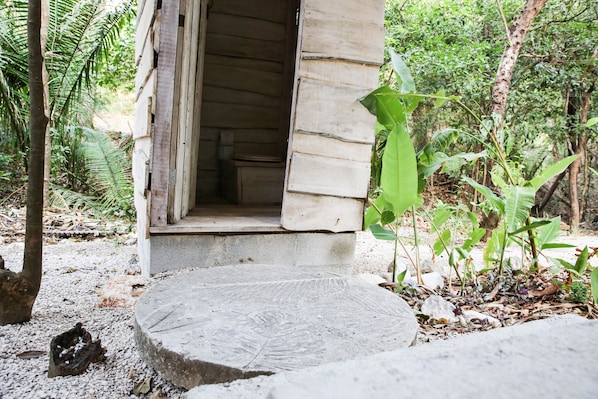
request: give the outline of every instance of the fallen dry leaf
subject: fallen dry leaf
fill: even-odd
[[[152,377],[149,377],[144,380],[136,384],[133,389],[132,393],[137,396],[144,394],[144,395],[148,393],[151,389],[151,387]]]
[[[531,290],[530,289],[529,294],[535,297],[541,297],[549,295],[556,294],[560,289],[562,285],[560,284],[550,283],[547,287],[542,290]]]
[[[30,351],[25,351],[20,353],[16,355],[17,358],[24,359],[33,359],[38,358],[47,354],[47,351],[37,350],[28,350]]]

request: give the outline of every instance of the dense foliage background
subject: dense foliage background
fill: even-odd
[[[592,199],[596,197],[596,175],[590,170],[598,167],[596,140],[598,129],[586,125],[587,120],[598,115],[595,105],[597,93],[594,89],[598,74],[598,2],[594,0],[575,1],[549,1],[534,21],[518,59],[508,99],[505,130],[502,138],[508,158],[521,172],[523,178],[530,179],[543,167],[576,152],[583,154],[579,180],[582,220],[588,228],[598,217],[598,204]],[[449,95],[455,95],[481,119],[490,122],[491,91],[503,50],[508,42],[507,29],[525,2],[520,0],[491,1],[487,0],[462,1],[426,0],[418,1],[388,0],[386,10],[387,46],[402,56],[412,73],[419,92],[431,94],[443,90]],[[453,102],[435,110],[429,100],[415,111],[411,120],[412,136],[417,148],[422,148],[437,130],[451,127],[461,131],[456,150],[481,150],[471,136],[483,134],[475,117]],[[549,193],[549,184],[539,191],[537,201],[540,206],[547,195],[550,199],[550,211],[568,217],[569,200],[566,178],[554,195]],[[456,170],[444,169],[453,178],[465,174],[481,182],[484,178],[477,162]],[[381,81],[393,85],[393,77],[389,62],[382,70]],[[583,121],[582,105],[584,94],[590,97],[587,113]],[[483,166],[492,169],[493,165],[486,162]],[[549,210],[545,204],[541,212]]]

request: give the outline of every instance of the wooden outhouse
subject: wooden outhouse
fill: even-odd
[[[191,266],[202,267],[243,262],[322,266],[346,270],[352,261],[356,231],[361,229],[369,178],[371,147],[374,140],[374,119],[357,100],[378,86],[378,70],[383,60],[384,30],[383,22],[384,0],[140,0],[137,19],[136,61],[138,68],[136,81],[137,111],[134,129],[134,172],[140,262],[144,274]]]

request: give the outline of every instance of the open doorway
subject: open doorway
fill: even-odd
[[[187,214],[197,222],[196,217],[208,217],[213,225],[214,217],[237,215],[263,219],[269,225],[279,225],[290,125],[297,38],[297,20],[298,0],[262,0],[249,2],[237,0],[212,0],[208,5],[205,38],[203,47],[203,77],[201,84],[201,103],[197,165],[197,178],[195,182],[195,207]]]

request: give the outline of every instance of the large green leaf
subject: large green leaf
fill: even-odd
[[[581,275],[585,270],[587,268],[589,251],[587,246],[585,246],[585,247],[578,256],[578,257],[574,266],[574,270]]]
[[[451,235],[451,231],[447,229],[445,229],[439,236],[433,246],[434,253],[436,256],[440,255],[449,244],[450,243]]]
[[[594,299],[594,304],[598,304],[598,267],[595,267],[591,274],[591,289],[592,295]]]
[[[550,223],[550,221],[544,220],[539,220],[524,226],[514,231],[507,233],[510,235],[508,236],[515,235],[520,234],[520,233],[534,229],[537,229]]]
[[[586,127],[590,127],[594,125],[598,124],[598,117],[594,117],[594,118],[589,119],[586,124]]]
[[[560,230],[560,226],[561,220],[560,216],[549,220],[549,222],[547,225],[543,226],[537,230],[538,244],[539,248],[544,249],[547,244],[551,243],[557,237]]]
[[[486,268],[491,268],[494,262],[499,262],[499,255],[502,250],[503,243],[505,242],[505,233],[503,228],[498,228],[493,230],[490,238],[487,242],[483,252]]]
[[[530,183],[536,192],[543,184],[544,184],[555,176],[559,174],[564,171],[567,167],[579,157],[579,155],[572,155],[561,160],[551,165],[546,168],[537,176],[530,180]]]
[[[551,249],[570,248],[575,248],[576,246],[577,245],[562,243],[547,243],[542,246],[541,245],[541,249]]]
[[[379,224],[375,224],[370,226],[370,229],[375,238],[382,240],[396,241],[397,237],[393,231],[386,229],[380,225]]]
[[[385,127],[387,130],[391,131],[398,125],[406,123],[406,113],[404,105],[398,100],[396,92],[387,86],[383,86],[358,100],[368,109],[371,114],[376,115],[378,123]]]
[[[382,214],[384,210],[384,199],[380,196],[372,203],[371,203],[364,216],[364,230],[368,229],[370,225],[380,222]]]
[[[481,184],[470,178],[465,176],[463,179],[465,181],[484,196],[493,206],[496,209],[503,215],[505,211],[505,205],[503,200],[499,197],[488,187]]]
[[[483,238],[486,232],[486,229],[484,228],[477,227],[472,230],[469,235],[468,239],[465,240],[462,246],[463,249],[469,252],[472,248],[475,245]]]
[[[415,93],[416,91],[414,80],[408,67],[403,60],[401,56],[397,54],[391,49],[390,50],[392,63],[396,76],[401,88],[401,93]]]
[[[440,230],[441,228],[451,216],[451,212],[448,209],[439,207],[435,212],[433,216],[432,225],[430,228],[430,232],[433,233]]]
[[[535,190],[529,186],[509,186],[505,192],[506,199],[505,204],[505,220],[508,231],[515,231],[522,225],[525,223],[528,217],[532,206],[533,206],[535,197]]]
[[[387,202],[391,204],[396,216],[399,217],[410,207],[419,203],[417,165],[414,147],[408,134],[405,125],[401,124],[394,128],[388,137],[385,150],[383,156],[383,166],[381,176],[381,184],[383,191],[382,195]]]
[[[486,150],[479,153],[459,153],[448,157],[444,152],[437,152],[428,157],[427,162],[419,165],[418,173],[425,179],[433,174],[444,165],[457,165],[472,161],[487,155]]]

